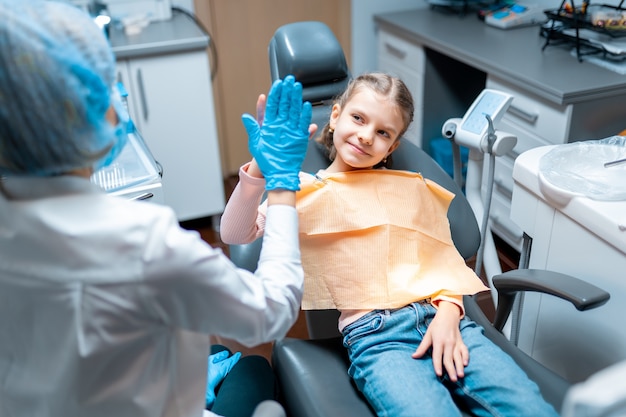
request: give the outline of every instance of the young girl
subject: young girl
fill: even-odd
[[[462,295],[487,290],[480,279],[468,268],[452,242],[447,216],[448,205],[454,196],[445,189],[415,173],[385,169],[413,117],[413,100],[402,80],[384,74],[370,73],[355,78],[333,105],[329,121],[322,131],[320,141],[327,146],[332,164],[315,174],[301,173],[301,189],[297,194],[297,207],[300,218],[300,240],[305,279],[303,309],[337,308],[341,312],[339,324],[351,362],[349,373],[379,416],[460,416],[455,400],[460,401],[476,415],[519,416],[557,416],[555,410],[543,400],[538,388],[510,358],[484,336],[481,328],[464,316]],[[222,219],[222,239],[228,244],[250,243],[264,232],[265,206],[259,206],[264,189],[264,181],[254,159],[240,169],[240,181],[229,200]]]

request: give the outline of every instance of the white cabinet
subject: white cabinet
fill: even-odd
[[[524,152],[530,149],[546,145],[567,143],[569,135],[573,105],[557,105],[513,86],[492,76],[487,76],[486,87],[510,93],[514,96],[512,103],[498,125],[497,129],[511,133],[517,136],[517,143],[515,147],[509,154],[496,158],[496,164],[494,176],[494,191],[490,215],[492,231],[517,250],[521,251],[523,231],[512,221],[510,216],[513,187],[513,179],[512,174],[515,159]],[[483,189],[486,189],[486,178],[483,178]]]
[[[580,196],[556,203],[553,196],[542,185],[539,176],[541,158],[554,147],[541,147],[522,154],[516,161],[513,173],[515,185],[512,202],[512,218],[532,239],[529,263],[529,268],[544,269],[564,273],[591,283],[610,293],[610,300],[604,305],[592,310],[581,312],[568,303],[556,297],[529,292],[524,294],[522,310],[518,312],[520,333],[518,346],[526,353],[571,382],[583,381],[600,370],[626,359],[626,327],[623,322],[626,312],[626,281],[623,276],[626,265],[626,201],[597,201]]]
[[[225,204],[222,173],[215,117],[215,111],[206,50],[198,49],[189,51],[118,59],[118,79],[123,82],[129,94],[129,109],[134,122],[163,171],[162,183],[165,203],[174,209],[180,222],[222,213]]]
[[[425,63],[425,56],[423,48],[416,44],[408,42],[387,32],[381,30],[378,35],[378,66],[379,70],[396,76],[402,80],[407,86],[413,97],[415,110],[414,113],[414,119],[404,137],[419,147],[422,147],[423,92],[424,73]]]

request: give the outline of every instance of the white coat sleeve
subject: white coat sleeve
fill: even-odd
[[[260,259],[257,270],[254,274],[238,268],[218,249],[212,248],[201,239],[197,232],[181,230],[173,216],[168,220],[156,225],[145,253],[146,285],[142,286],[144,308],[161,323],[236,340],[245,345],[252,346],[284,337],[297,318],[302,295],[303,277],[298,238],[298,217],[294,207],[280,205],[268,206],[267,220]]]

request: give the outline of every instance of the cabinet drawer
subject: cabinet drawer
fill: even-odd
[[[518,88],[498,79],[489,76],[487,82],[487,87],[510,93],[514,96],[513,100],[503,119],[521,127],[553,144],[565,143],[569,135],[569,128],[572,109],[572,105],[556,105],[530,93],[522,91]]]
[[[423,81],[423,74],[416,72],[411,68],[407,68],[403,65],[399,64],[393,59],[386,59],[379,62],[378,70],[388,74],[396,76],[403,80],[413,97],[414,101],[414,114],[413,121],[404,135],[405,138],[414,143],[418,147],[422,147],[422,142],[421,138],[422,132],[423,105],[422,101]]]
[[[533,133],[514,124],[504,117],[498,125],[498,129],[512,134],[517,137],[517,141],[516,145],[513,149],[507,156],[514,160],[523,153],[531,149],[542,146],[550,145],[553,144]]]
[[[519,252],[521,252],[523,240],[523,232],[513,221],[510,216],[510,200],[503,199],[500,195],[494,193],[490,210],[491,230],[511,246]]]
[[[380,63],[386,60],[394,61],[408,67],[421,74],[424,74],[425,55],[422,47],[390,34],[384,31],[380,31],[378,37],[378,59]]]
[[[403,137],[420,147],[422,146],[423,100],[424,66],[425,62],[423,49],[418,44],[413,44],[383,31],[379,32],[378,47],[378,70],[398,77],[405,82],[413,97],[415,109],[413,122]]]
[[[498,157],[495,161],[495,168],[493,182],[493,195],[497,194],[503,199],[509,201],[511,200],[514,186],[514,181],[512,176],[513,168],[513,161],[508,157]],[[487,173],[488,165],[488,161],[485,159],[484,166],[484,173],[481,184],[484,191],[488,189],[488,177]]]
[[[514,181],[512,176],[513,168],[513,162],[508,158],[496,158],[496,165],[494,173],[494,191],[502,195],[506,199],[510,201],[511,199],[514,185]]]

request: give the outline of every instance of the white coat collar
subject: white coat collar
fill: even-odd
[[[18,176],[12,177],[8,177],[0,181],[0,192],[6,200],[28,200],[60,196],[72,194],[99,193],[105,192],[87,179],[72,175],[63,175],[51,177],[22,177]]]

